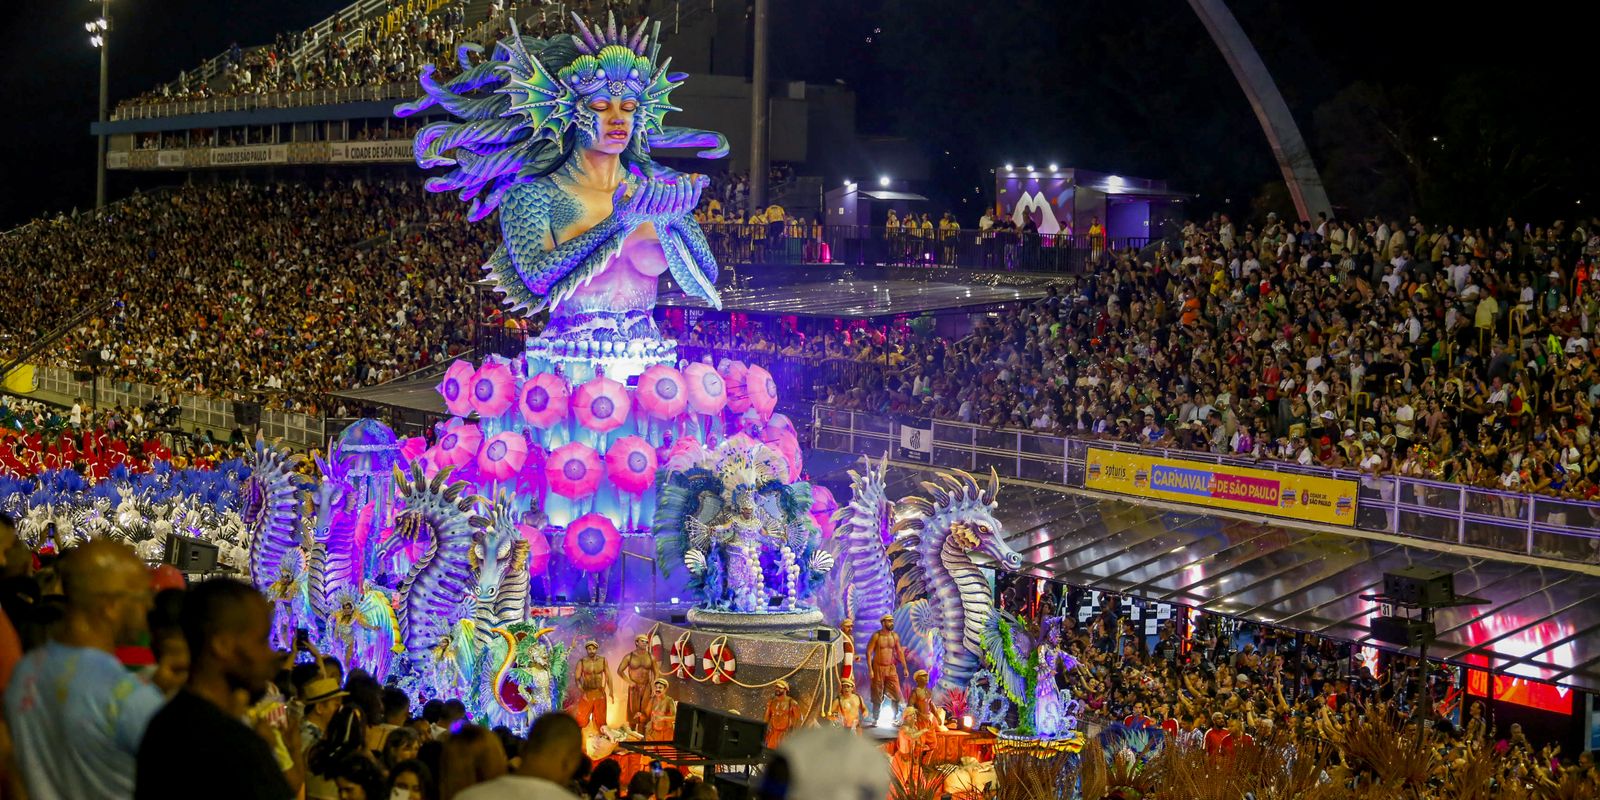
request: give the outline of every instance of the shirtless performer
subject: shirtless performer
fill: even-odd
[[[579,661],[577,672],[578,684],[581,695],[574,715],[581,726],[587,728],[592,720],[597,729],[607,724],[607,704],[613,693],[610,672],[605,658],[599,655],[599,642],[591,640],[585,644],[586,656]]]
[[[774,684],[774,695],[767,704],[765,718],[767,725],[767,731],[764,744],[767,749],[776,749],[789,732],[798,725],[802,717],[800,703],[789,696],[789,686],[786,681],[780,680]]]
[[[840,696],[835,700],[833,712],[831,716],[836,723],[847,730],[858,733],[863,729],[867,712],[864,701],[855,691],[855,682],[847,678],[840,681]]]
[[[873,634],[868,644],[869,657],[871,698],[874,710],[880,707],[886,694],[898,706],[903,700],[900,683],[902,672],[906,667],[905,651],[893,629],[894,621],[893,616],[885,615],[881,620],[881,629]]]
[[[933,695],[928,685],[929,681],[929,673],[925,670],[918,670],[914,676],[915,687],[910,694],[909,704],[917,710],[919,719],[924,728],[937,728],[937,717],[933,703]]]
[[[676,710],[676,701],[667,695],[669,684],[667,678],[657,678],[652,684],[652,693],[648,711],[648,718],[645,724],[645,741],[672,741],[674,734]]]
[[[628,682],[627,715],[628,724],[633,730],[642,731],[649,716],[652,687],[658,675],[656,662],[649,648],[649,638],[645,635],[637,635],[635,639],[635,649],[624,657],[616,674]]]

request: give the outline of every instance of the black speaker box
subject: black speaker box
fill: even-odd
[[[1400,605],[1419,607],[1438,607],[1447,605],[1454,600],[1453,573],[1446,570],[1420,566],[1412,566],[1384,574],[1384,595]]]
[[[218,564],[219,549],[216,545],[197,538],[178,534],[171,534],[167,539],[164,562],[176,566],[185,573],[203,573],[215,570]]]

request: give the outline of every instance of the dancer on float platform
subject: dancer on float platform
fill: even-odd
[[[611,676],[606,659],[599,654],[599,643],[591,639],[585,646],[586,655],[578,663],[577,676],[580,695],[573,715],[582,727],[588,728],[592,720],[595,729],[607,725],[608,702],[613,695]]]
[[[651,691],[658,674],[656,661],[649,649],[649,638],[644,634],[635,637],[635,649],[623,657],[616,674],[628,682],[627,709],[628,724],[636,731],[643,731],[649,716]]]
[[[906,669],[906,653],[894,628],[894,618],[888,614],[881,618],[881,629],[874,633],[868,643],[869,657],[871,699],[875,713],[880,709],[885,698],[891,699],[897,708],[903,701],[901,687],[902,671]]]

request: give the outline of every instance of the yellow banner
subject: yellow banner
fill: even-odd
[[[1136,496],[1346,526],[1354,525],[1358,486],[1356,481],[1314,477],[1176,459],[1090,448],[1087,455],[1086,488]]]
[[[5,390],[21,394],[28,394],[33,392],[37,387],[34,367],[30,364],[21,364],[4,377],[2,382]]]

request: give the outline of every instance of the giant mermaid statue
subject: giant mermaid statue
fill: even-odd
[[[592,29],[575,16],[578,34],[539,39],[513,32],[495,46],[491,59],[472,66],[473,44],[458,51],[462,73],[440,84],[430,64],[420,76],[426,96],[395,110],[402,118],[439,105],[458,119],[425,125],[415,139],[415,156],[421,167],[452,167],[446,174],[428,180],[429,191],[457,191],[470,205],[469,218],[479,220],[499,209],[503,243],[483,266],[513,309],[529,312],[550,309],[550,321],[539,343],[529,342],[528,356],[555,363],[627,355],[634,360],[670,358],[670,347],[661,341],[651,318],[659,276],[668,271],[684,291],[718,308],[717,267],[692,212],[708,179],[678,172],[651,161],[651,147],[698,147],[700,157],[719,158],[728,152],[720,134],[663,126],[669,94],[686,76],[666,71],[671,59],[657,66],[658,44],[642,23],[631,32],[612,21]]]

